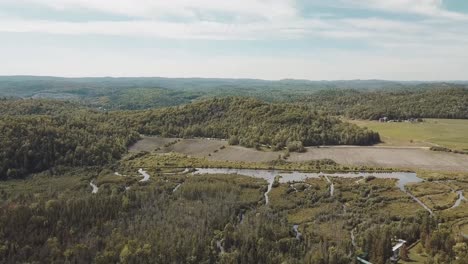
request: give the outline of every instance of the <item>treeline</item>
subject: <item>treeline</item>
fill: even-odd
[[[231,144],[240,144],[247,147],[258,147],[262,145],[268,145],[278,150],[288,147],[289,151],[302,151],[304,146],[347,144],[358,145],[369,145],[379,142],[379,134],[312,110],[310,107],[288,104],[267,104],[252,98],[231,98],[213,99],[183,106],[143,111],[118,111],[110,112],[93,110],[73,103],[48,100],[0,100],[0,173],[0,179],[19,178],[29,173],[42,171],[58,165],[75,166],[106,165],[117,160],[126,152],[127,147],[139,138],[139,134],[158,135],[172,137],[202,137],[230,139]]]
[[[109,109],[135,110],[187,104],[195,100],[200,100],[215,97],[238,96],[247,96],[270,102],[291,102],[296,101],[321,89],[337,88],[344,89],[353,88],[360,89],[372,88],[379,89],[389,87],[399,87],[407,85],[401,83],[375,80],[363,81],[322,81],[290,80],[272,81],[249,79],[219,79],[197,78],[69,78],[23,76],[0,76],[0,97],[5,96],[27,98],[45,98],[80,101],[93,106]]]
[[[20,178],[30,173],[43,171],[58,165],[73,166],[103,165],[120,159],[121,155],[126,152],[127,146],[139,139],[139,134],[133,129],[127,128],[109,118],[106,114],[83,109],[75,108],[71,103],[67,109],[66,103],[45,101],[27,100],[16,100],[14,101],[0,101],[0,179]]]
[[[158,135],[170,137],[201,137],[229,139],[232,144],[238,144],[248,147],[254,147],[260,145],[268,145],[280,150],[294,141],[294,149],[301,149],[297,142],[305,146],[334,145],[346,144],[355,145],[370,145],[380,141],[379,134],[342,121],[337,118],[315,111],[311,107],[292,104],[268,104],[255,99],[236,97],[229,97],[227,98],[217,98],[183,106],[138,112],[131,119],[137,120],[140,133],[151,135]]]
[[[465,86],[447,85],[433,85],[434,87],[415,88],[409,89],[367,91],[350,89],[348,90],[323,90],[312,95],[303,100],[303,101],[317,109],[335,115],[343,115],[351,118],[376,120],[382,117],[387,117],[391,119],[426,118],[439,118],[468,119],[468,90]]]

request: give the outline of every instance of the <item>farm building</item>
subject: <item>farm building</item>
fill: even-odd
[[[392,247],[393,256],[390,258],[392,262],[397,262],[399,260],[400,256],[400,249],[408,242],[404,241],[406,240],[398,239],[396,244]]]

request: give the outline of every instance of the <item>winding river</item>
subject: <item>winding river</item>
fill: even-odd
[[[463,191],[459,190],[461,191],[457,191],[458,197],[458,198],[455,203],[450,209],[453,209],[461,205],[461,203],[464,199],[464,201],[468,201],[464,196],[463,193]]]
[[[300,240],[302,236],[303,235],[299,232],[298,227],[299,229],[299,225],[295,224],[294,226],[293,224],[293,229],[295,233],[296,236],[295,236],[297,240]]]
[[[173,193],[177,191],[178,189],[182,184],[178,184],[173,190]]]
[[[269,179],[268,189],[267,190],[264,194],[265,200],[265,204],[268,205],[269,203],[269,197],[268,195],[271,190],[274,183],[274,177],[273,179]]]
[[[144,178],[141,180],[139,181],[141,182],[145,182],[149,181],[150,177],[150,176],[147,172],[140,168],[138,171]]]
[[[94,194],[98,193],[99,188],[98,187],[98,186],[93,183],[93,180],[92,182],[91,180],[90,185],[92,188],[92,193]]]
[[[329,179],[327,175],[324,175],[325,178],[330,185],[330,196],[333,196],[334,192],[334,186],[333,182]]]
[[[416,173],[410,172],[363,172],[355,173],[351,172],[339,173],[313,173],[294,171],[268,170],[242,169],[216,168],[197,168],[193,173],[194,175],[207,174],[232,174],[243,175],[251,177],[264,179],[268,181],[268,188],[264,195],[265,197],[265,203],[268,204],[269,200],[268,194],[271,190],[276,176],[281,176],[278,181],[281,183],[296,182],[301,182],[309,178],[317,178],[324,176],[331,185],[330,190],[330,194],[333,195],[334,189],[334,185],[328,177],[337,177],[352,178],[373,176],[377,178],[390,178],[397,179],[397,185],[401,191],[403,191],[433,216],[432,210],[416,197],[406,190],[405,185],[412,183],[418,183],[423,181],[423,179],[419,178]]]
[[[353,247],[356,248],[357,246],[355,239],[355,237],[354,233],[355,229],[352,229],[350,232],[351,240]]]
[[[221,254],[224,254],[225,252],[225,250],[222,244],[222,240],[220,240],[216,241],[216,243],[217,247]]]

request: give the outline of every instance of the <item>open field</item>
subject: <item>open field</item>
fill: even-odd
[[[387,123],[382,123],[375,121],[353,120],[346,120],[363,127],[367,127],[379,133],[383,142],[383,145],[394,146],[441,146],[453,149],[462,150],[468,150],[468,120],[438,119],[424,119],[424,122],[418,123],[399,122]]]
[[[144,138],[129,148],[129,152],[152,151],[159,149],[156,153],[165,153],[174,152],[201,157],[205,157],[210,160],[231,161],[260,162],[264,162],[277,159],[283,152],[260,151],[253,149],[246,148],[238,146],[230,146],[227,141],[215,139],[181,139],[176,143],[175,142],[179,139],[172,138],[150,137],[142,137]],[[169,146],[164,146],[169,143],[175,143]]]
[[[468,224],[464,224],[466,225],[462,225],[460,229],[460,231],[464,234],[468,234]]]
[[[306,153],[291,153],[288,160],[294,162],[299,162],[323,159],[331,159],[340,164],[352,166],[365,166],[395,168],[418,170],[468,171],[468,155],[431,151],[425,148],[413,147],[398,147],[378,146],[370,147],[348,146],[334,146],[332,147],[308,147]],[[198,157],[204,157],[210,160],[218,161],[251,162],[263,162],[275,160],[284,152],[261,151],[237,146],[229,146],[226,141],[220,140],[198,139],[169,139],[154,137],[144,137],[143,139],[130,148],[130,152],[137,152],[141,150],[149,151],[159,149],[157,153],[163,153],[176,152]],[[167,146],[170,142],[175,143]]]
[[[420,169],[454,171],[468,171],[468,155],[431,151],[426,149],[410,148],[370,147],[344,147],[337,146],[335,147],[308,148],[306,153],[292,153],[289,160],[298,162],[303,161],[319,159],[331,159],[340,164],[347,165],[358,165],[399,168],[406,169],[406,168],[415,170]]]

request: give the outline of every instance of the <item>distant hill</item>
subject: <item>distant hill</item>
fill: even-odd
[[[251,97],[268,102],[303,102],[331,114],[344,115],[354,118],[375,119],[382,115],[388,115],[395,118],[418,117],[468,118],[468,106],[466,100],[468,92],[468,82],[461,81],[447,82],[405,82],[378,80],[353,80],[317,81],[286,79],[277,81],[250,79],[175,78],[150,77],[134,78],[113,78],[109,77],[93,78],[72,78],[25,76],[0,76],[0,97],[39,98],[75,101],[95,108],[133,110],[156,108],[181,105],[216,97],[240,96]],[[441,103],[445,107],[438,107]]]

